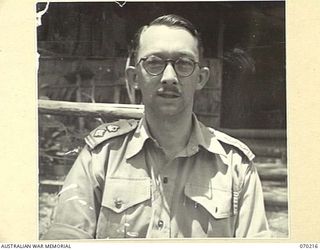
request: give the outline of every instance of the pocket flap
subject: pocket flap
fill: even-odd
[[[223,190],[215,189],[208,187],[187,183],[185,187],[185,195],[195,202],[198,203],[206,209],[213,217],[217,219],[230,217],[232,214],[232,195],[231,191],[227,190]]]
[[[113,178],[107,177],[105,182],[104,193],[102,201],[102,205],[112,210],[117,213],[120,213],[129,208],[146,200],[150,199],[151,195],[150,188],[151,183],[149,177],[139,179],[135,179]]]

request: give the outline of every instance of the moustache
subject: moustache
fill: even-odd
[[[169,95],[178,97],[181,96],[181,90],[176,87],[177,86],[171,85],[167,85],[169,86],[163,86],[158,89],[157,92],[158,95]]]

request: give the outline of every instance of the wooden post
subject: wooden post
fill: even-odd
[[[214,124],[219,127],[221,126],[221,107],[222,99],[221,101],[222,92],[223,64],[223,52],[224,46],[223,48],[224,36],[224,32],[225,26],[222,14],[221,14],[219,18],[219,28],[218,35],[217,48],[217,52],[218,62],[216,66],[217,67],[215,71],[216,77],[216,81],[217,87],[216,91],[219,91],[219,118],[217,122],[219,124]]]
[[[115,86],[114,89],[114,103],[120,103],[121,86],[122,85],[117,85],[119,86]]]
[[[93,78],[90,80],[91,87],[92,85],[91,94],[91,102],[94,103],[95,103],[95,82]]]
[[[76,96],[76,100],[77,102],[81,102],[82,101],[81,92],[81,77],[79,73],[76,74],[76,80],[77,78],[76,83],[77,87]],[[84,128],[84,117],[79,117],[78,119],[79,125],[79,129],[81,132]]]

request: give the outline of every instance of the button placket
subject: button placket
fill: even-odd
[[[149,164],[151,177],[152,177],[152,182],[154,193],[153,192],[152,206],[153,212],[152,221],[150,221],[150,228],[148,232],[148,237],[161,238],[169,238],[171,231],[170,226],[171,228],[170,215],[171,217],[170,207],[171,207],[174,190],[174,186],[175,186],[173,181],[176,177],[177,173],[177,158],[167,161],[160,159],[155,161],[156,156],[152,157],[151,154],[149,160],[151,160]],[[165,161],[165,164],[161,165],[161,161],[163,164]]]
[[[153,221],[151,221],[152,225],[152,230],[150,235],[151,237],[162,238],[166,238],[170,237],[170,228],[167,227],[170,226],[170,209],[165,197],[165,190],[167,185],[163,184],[163,179],[161,182],[160,174],[158,174],[156,180],[159,180],[152,182],[157,184],[155,189],[159,196],[158,198],[153,200],[153,204],[152,204],[154,211]]]
[[[180,158],[175,158],[167,163],[167,165],[162,169],[161,174],[163,176],[161,185],[162,189],[162,194],[164,198],[165,196],[164,202],[167,208],[168,209],[164,209],[160,219],[158,221],[158,225],[157,223],[158,229],[161,233],[162,231],[162,237],[170,237],[171,233],[171,209],[172,205],[175,201],[173,200],[175,191],[174,192],[175,186],[175,182],[172,180],[175,180],[177,176],[179,163]]]

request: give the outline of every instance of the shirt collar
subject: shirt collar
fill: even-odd
[[[129,142],[127,148],[126,158],[128,159],[134,156],[140,152],[143,147],[146,140],[150,138],[151,138],[146,121],[145,116],[143,116],[139,122],[139,123],[132,138]]]
[[[195,114],[193,114],[193,126],[189,141],[187,144],[185,152],[184,151],[185,156],[189,156],[199,151],[199,146],[201,146],[209,152],[221,155],[226,156],[226,152],[216,137],[213,129],[207,127],[200,122],[197,118]],[[147,139],[150,139],[157,143],[151,136],[146,122],[145,116],[143,116],[138,125],[133,136],[129,142],[127,149],[126,158],[128,159],[134,156],[139,153],[142,149]]]
[[[201,146],[208,151],[212,153],[221,155],[226,156],[226,153],[224,149],[216,137],[213,129],[207,127],[198,120],[195,114],[193,114],[193,128],[188,145]]]

